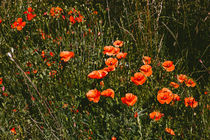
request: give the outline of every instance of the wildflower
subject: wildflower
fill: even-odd
[[[11,26],[12,30],[13,29],[17,28],[18,31],[22,30],[22,28],[24,28],[26,24],[26,22],[22,22],[22,18],[18,18],[17,21],[14,22]]]
[[[122,47],[123,45],[123,41],[117,40],[112,44],[116,47]]]
[[[186,86],[189,87],[195,87],[196,85],[196,83],[191,79],[189,79],[185,81]]]
[[[99,13],[97,11],[93,11],[93,14],[97,15]]]
[[[11,110],[14,112],[17,112],[17,110],[15,109]]]
[[[115,94],[114,90],[110,89],[107,89],[102,92],[101,93],[102,96],[114,98],[114,94]]]
[[[166,62],[162,63],[163,68],[167,71],[170,72],[174,70],[175,68],[175,66],[174,66],[172,61],[164,61]]]
[[[116,57],[119,59],[125,58],[127,55],[127,53],[123,53],[122,52],[118,53]]]
[[[152,67],[149,65],[144,65],[140,67],[140,71],[145,75],[148,77],[152,75]]]
[[[180,96],[176,94],[173,94],[173,99],[171,100],[176,101],[181,101]]]
[[[63,9],[59,7],[52,7],[50,11],[50,15],[53,17],[57,17],[58,18],[61,14],[63,11]]]
[[[198,102],[196,101],[195,100],[193,97],[187,97],[183,100],[185,101],[185,105],[186,107],[190,106],[190,107],[194,108],[198,106]]]
[[[31,100],[34,101],[35,101],[35,99],[32,95],[31,97]]]
[[[164,114],[157,111],[155,111],[149,114],[150,118],[155,120],[156,121],[160,120],[164,115]]]
[[[117,140],[115,136],[113,136],[111,140]]]
[[[146,79],[146,78],[143,73],[139,72],[138,72],[134,74],[134,77],[131,77],[131,81],[135,83],[137,85],[141,85],[145,83]]]
[[[121,100],[123,104],[127,104],[128,106],[132,106],[136,103],[137,99],[137,96],[136,96],[131,93],[126,93],[125,97],[122,97]]]
[[[51,70],[53,71],[49,72],[49,75],[53,77],[53,76],[57,74],[57,71],[55,70]]]
[[[145,65],[149,65],[151,62],[151,57],[147,56],[144,56],[142,60]]]
[[[171,82],[170,85],[171,86],[175,88],[178,88],[179,86],[180,85],[174,82]]]
[[[101,79],[105,77],[108,73],[107,71],[103,70],[98,70],[94,71],[88,74],[88,77],[92,79]]]
[[[115,58],[108,58],[105,62],[106,65],[110,67],[110,66],[113,67],[111,66],[117,67],[118,63],[118,60]]]
[[[104,87],[104,81],[101,81],[100,83],[101,87]]]
[[[158,91],[157,100],[162,104],[166,103],[167,104],[168,104],[172,101],[173,97],[173,95],[171,91],[167,88],[164,88]]]
[[[172,135],[176,135],[175,134],[173,130],[169,128],[165,128],[165,131],[170,134]]]
[[[14,126],[13,128],[10,129],[10,131],[12,134],[16,135],[16,131]]]
[[[2,23],[2,19],[0,19],[0,25]]]
[[[69,105],[64,103],[62,107],[63,108],[67,108],[68,106]]]
[[[206,91],[203,93],[206,95],[209,93]],[[1,83],[0,82],[0,84],[1,84]]]
[[[177,80],[181,83],[182,83],[187,80],[187,76],[185,75],[181,74],[177,76]]]
[[[9,95],[6,93],[2,93],[3,96],[7,97]]]
[[[119,53],[120,49],[121,48],[116,48],[112,46],[105,46],[104,48],[104,52],[103,53],[109,56],[113,56]]]
[[[27,20],[29,20],[29,21],[33,19],[35,16],[36,18],[36,14],[32,14],[33,10],[34,11],[30,6],[27,11],[24,12],[24,14],[27,14]]]
[[[50,52],[50,56],[53,57],[54,56],[53,52]]]
[[[64,51],[60,52],[61,61],[62,59],[65,63],[66,62],[71,58],[74,57],[74,53],[69,51]]]
[[[104,67],[106,68],[102,69],[108,72],[115,71],[115,66],[107,66],[109,67]]]
[[[94,103],[98,103],[100,99],[100,91],[96,90],[98,89],[92,89],[94,90],[90,90],[86,93],[86,97],[87,97],[89,101],[93,101]]]
[[[2,84],[3,80],[3,78],[0,78],[0,86]]]
[[[134,114],[134,118],[137,118],[138,116],[138,112],[135,112]]]

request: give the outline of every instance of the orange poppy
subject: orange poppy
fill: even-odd
[[[62,8],[58,7],[52,7],[50,11],[50,15],[54,17],[59,17],[63,11]]]
[[[111,140],[117,140],[115,136],[113,136]]]
[[[157,100],[162,104],[166,103],[167,104],[168,104],[172,101],[173,97],[173,93],[167,88],[162,88],[162,89],[158,91]]]
[[[60,52],[61,61],[62,59],[65,63],[66,62],[71,58],[74,57],[74,52],[67,51],[64,51]]]
[[[144,56],[142,60],[145,65],[149,65],[151,62],[151,57],[147,56]]]
[[[117,40],[112,44],[116,47],[122,47],[123,45],[123,41]]]
[[[160,120],[164,115],[165,114],[155,111],[149,114],[150,118],[155,120],[156,121]]]
[[[105,77],[108,73],[106,70],[97,70],[95,71],[94,71],[88,74],[88,77],[92,79],[101,79]]]
[[[131,77],[131,81],[135,83],[137,85],[141,85],[145,83],[146,79],[146,78],[143,73],[139,72],[138,72],[134,74],[134,77]]]
[[[16,135],[16,131],[14,126],[11,130],[10,128],[10,132],[14,134],[15,135]]]
[[[169,128],[165,128],[165,131],[170,134],[175,136],[175,134],[173,130]]]
[[[181,83],[182,83],[187,80],[187,76],[185,75],[181,74],[177,76],[177,80]]]
[[[127,53],[123,53],[121,52],[119,53],[118,53],[116,57],[119,59],[122,59],[126,57],[127,55]]]
[[[107,89],[102,92],[101,93],[102,96],[114,98],[115,93],[114,90],[110,89]]]
[[[103,53],[109,56],[113,56],[119,53],[120,52],[120,48],[116,48],[112,46],[105,46],[104,48],[104,52]]]
[[[26,24],[26,22],[24,22],[23,23],[22,18],[18,18],[17,21],[14,22],[11,26],[11,28],[15,29],[16,27],[18,31],[22,30],[22,28],[24,28]]]
[[[162,63],[163,68],[167,71],[170,72],[174,70],[175,68],[175,66],[174,66],[172,61],[164,61],[166,62]]]
[[[175,88],[178,88],[179,86],[180,85],[174,82],[171,82],[170,85],[171,86]]]
[[[89,101],[93,101],[94,103],[98,103],[100,99],[100,91],[96,90],[98,89],[92,89],[94,90],[90,90],[86,93],[86,97],[87,97]]]
[[[140,71],[145,75],[148,77],[152,75],[152,67],[149,65],[144,65],[140,67]]]
[[[0,78],[0,84],[2,84],[3,80],[3,78]]]
[[[195,100],[193,97],[187,97],[183,100],[185,101],[185,105],[186,107],[190,106],[190,107],[194,108],[198,106],[198,102],[196,101]]]
[[[195,87],[196,85],[196,83],[191,79],[189,79],[185,81],[186,86],[189,87]]]
[[[203,93],[206,95],[209,93],[206,91]],[[1,83],[0,82],[0,84],[1,84]]]
[[[38,71],[37,70],[33,70],[33,72],[35,75]]]
[[[173,101],[181,101],[180,96],[176,94],[173,94]]]
[[[109,67],[105,67],[104,70],[108,72],[115,71],[115,66],[107,66]]]
[[[105,64],[109,67],[113,67],[111,66],[117,67],[118,63],[118,60],[115,58],[108,58],[105,62]]]
[[[122,97],[121,100],[123,104],[127,104],[128,106],[132,106],[136,103],[137,99],[137,96],[136,96],[131,93],[126,93],[125,97]]]

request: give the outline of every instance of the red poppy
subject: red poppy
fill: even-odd
[[[157,100],[162,104],[166,103],[167,104],[168,104],[172,101],[173,97],[173,93],[167,88],[164,88],[158,91]]]
[[[156,121],[160,120],[164,115],[164,114],[157,111],[155,111],[149,114],[150,118],[155,120]]]
[[[22,22],[22,18],[18,18],[17,21],[16,21],[11,25],[11,29],[12,27],[13,29],[17,28],[18,31],[22,30],[22,28],[24,28],[26,24],[26,22]]]
[[[137,85],[141,85],[145,83],[146,79],[146,78],[143,73],[139,72],[138,72],[134,74],[134,77],[131,77],[131,81],[135,83]]]
[[[35,75],[38,71],[37,70],[33,70],[33,72]]]
[[[169,128],[165,128],[165,131],[170,134],[175,136],[175,134],[173,130]]]
[[[180,85],[174,82],[171,82],[170,85],[171,86],[175,88],[178,88],[179,86]]]
[[[50,15],[53,17],[57,17],[58,18],[61,14],[63,11],[63,9],[59,7],[52,7],[50,11]]]
[[[181,74],[177,76],[177,80],[181,83],[182,83],[187,80],[187,76],[185,75]]]
[[[102,96],[114,98],[115,93],[114,90],[110,89],[107,89],[102,92],[101,93]]]
[[[115,66],[107,66],[109,67],[105,67],[104,70],[108,72],[115,71]]]
[[[114,67],[112,66],[117,67],[118,63],[118,60],[115,58],[108,58],[105,62],[105,64],[109,67]]]
[[[94,90],[90,90],[86,93],[86,97],[87,97],[89,101],[93,101],[94,103],[98,103],[100,99],[100,91],[96,90],[98,89],[92,89]]]
[[[94,71],[88,74],[88,77],[92,79],[101,79],[105,77],[108,73],[106,70],[97,70],[95,71]]]
[[[0,78],[0,84],[2,84],[3,80],[3,78]]]
[[[50,56],[53,57],[54,56],[53,52],[50,52]]]
[[[128,106],[132,106],[136,103],[137,99],[137,96],[136,96],[131,93],[126,93],[125,97],[122,97],[121,100],[123,104],[127,104]]]
[[[32,14],[32,13],[34,10],[30,7],[29,6],[28,11],[25,11],[24,14],[27,14],[27,20],[29,20],[29,21],[33,19],[35,16],[36,18],[36,14]]]
[[[189,79],[185,81],[186,86],[189,87],[195,87],[196,85],[196,83],[191,79]]]
[[[128,53],[124,53],[120,52],[121,53],[118,53],[116,57],[119,59],[126,58],[127,54]]]
[[[66,62],[71,58],[74,57],[74,52],[67,51],[64,51],[60,52],[61,61],[62,59],[65,63]]]
[[[152,75],[152,67],[149,65],[144,65],[140,67],[140,71],[146,76],[148,77]]]
[[[113,136],[111,140],[117,140],[115,136]]]
[[[151,57],[147,56],[144,56],[142,60],[145,65],[149,65],[151,62]]]
[[[123,41],[117,40],[112,44],[116,47],[122,47],[123,45]]]
[[[162,63],[163,68],[167,71],[170,72],[174,70],[175,68],[175,66],[174,66],[172,61],[164,61],[166,62]]]
[[[1,25],[2,21],[0,18],[0,23]]]
[[[181,101],[180,96],[176,94],[173,94],[173,101]]]
[[[135,112],[134,114],[134,118],[137,118],[138,116],[138,112]]]
[[[206,91],[203,93],[206,95],[209,93]],[[0,84],[1,84],[1,83],[0,82]]]
[[[103,53],[109,56],[113,56],[119,53],[120,52],[120,48],[116,48],[112,46],[105,46],[104,48],[104,52]]]
[[[185,105],[186,107],[190,106],[190,107],[194,108],[198,106],[198,102],[196,101],[195,100],[193,97],[187,97],[183,100],[185,101]]]
[[[14,126],[13,128],[10,129],[10,131],[12,134],[16,135],[16,131]]]

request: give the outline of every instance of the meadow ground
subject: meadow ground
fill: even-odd
[[[205,140],[209,139],[209,112],[210,108],[209,97],[210,88],[209,79],[210,68],[209,63],[209,0],[203,0],[185,1],[187,0],[167,1],[161,0],[157,1],[141,0],[87,0],[83,1],[67,0],[60,1],[42,0],[1,0],[0,5],[0,139],[78,139],[124,140],[153,139],[165,140],[172,139],[194,139]]]

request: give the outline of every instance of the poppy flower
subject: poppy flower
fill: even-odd
[[[149,65],[151,62],[151,57],[147,56],[144,56],[142,60],[145,65]]]
[[[105,62],[105,63],[109,68],[110,66],[113,67],[111,66],[117,67],[118,63],[118,60],[115,58],[108,58]]]
[[[123,45],[123,41],[117,40],[112,44],[116,47],[122,47]]]
[[[175,136],[175,134],[173,130],[169,128],[165,128],[165,131],[170,134]]]
[[[10,131],[12,134],[16,135],[16,131],[14,126],[13,128],[10,129]]]
[[[98,103],[100,99],[100,91],[96,90],[98,89],[92,89],[94,90],[90,90],[86,93],[86,97],[87,97],[89,101],[93,101],[94,103]]]
[[[203,93],[206,95],[209,93],[206,91]],[[0,82],[0,84],[1,84],[1,83]]]
[[[162,89],[158,91],[157,100],[162,104],[166,104],[164,103],[168,104],[172,101],[173,97],[173,93],[167,88],[162,88]]]
[[[114,94],[115,94],[114,90],[110,89],[107,89],[101,92],[101,94],[102,96],[114,98]]]
[[[113,56],[119,53],[120,52],[120,48],[116,48],[112,46],[105,46],[104,48],[104,52],[103,53],[109,56]]]
[[[35,75],[38,71],[37,70],[33,70],[33,72]]]
[[[53,57],[54,56],[53,52],[50,52],[50,56]]]
[[[101,87],[104,87],[104,81],[101,81],[100,83]]]
[[[196,101],[195,100],[193,97],[187,97],[183,100],[185,101],[185,105],[186,107],[190,106],[190,107],[194,108],[198,106],[198,102]]]
[[[174,82],[171,82],[170,85],[171,86],[175,88],[178,88],[179,86],[180,85]]]
[[[134,114],[134,118],[137,118],[138,116],[138,112],[135,112]]]
[[[0,84],[2,84],[3,80],[3,78],[0,78]]]
[[[115,66],[107,66],[109,67],[104,67],[106,68],[102,69],[108,72],[115,71]]]
[[[0,18],[0,23],[1,25],[2,21]]]
[[[156,121],[160,120],[164,115],[165,114],[155,111],[149,114],[150,118],[155,120]]]
[[[189,87],[195,87],[196,85],[196,83],[191,79],[189,79],[185,81],[186,86]]]
[[[136,96],[131,93],[126,93],[125,97],[122,97],[121,100],[123,104],[127,104],[128,106],[132,106],[136,103],[137,99],[137,96]]]
[[[126,58],[127,54],[128,53],[124,53],[120,52],[121,53],[118,53],[116,57],[119,59],[121,59]]]
[[[173,94],[173,101],[181,101],[180,96],[176,94]]]
[[[13,29],[17,28],[18,31],[22,30],[22,28],[24,28],[26,24],[26,22],[24,22],[23,23],[22,18],[18,18],[17,21],[14,22],[11,26],[12,30]]]
[[[140,71],[145,75],[148,77],[152,75],[152,67],[149,65],[144,65],[140,67]]]
[[[32,14],[33,10],[34,11],[30,6],[27,11],[24,12],[24,14],[27,14],[27,20],[29,20],[29,21],[33,19],[35,16],[36,18],[36,14]]]
[[[175,68],[175,66],[174,66],[172,61],[164,61],[166,62],[162,63],[163,68],[167,71],[170,72],[174,70]]]
[[[187,76],[185,75],[181,74],[177,76],[177,80],[181,83],[182,83],[187,80]]]
[[[51,70],[53,71],[49,72],[49,75],[53,77],[53,76],[57,74],[57,71],[55,70]]]
[[[92,79],[101,79],[105,77],[108,73],[106,70],[97,70],[95,71],[94,71],[88,74],[88,77]]]
[[[131,81],[135,83],[137,85],[141,85],[145,83],[146,79],[146,78],[143,73],[139,72],[138,72],[134,74],[134,77],[131,77]]]
[[[115,136],[113,136],[111,140],[117,140]]]
[[[62,59],[65,63],[66,62],[71,58],[74,57],[74,52],[67,51],[64,51],[60,52],[61,61]]]
[[[52,7],[50,11],[50,15],[53,17],[59,17],[63,11],[62,8],[58,7]]]

